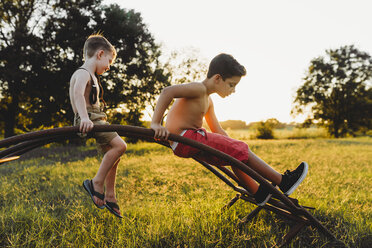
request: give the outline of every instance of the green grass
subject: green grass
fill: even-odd
[[[35,150],[25,155],[19,160],[0,165],[0,247],[271,247],[288,231],[290,222],[286,221],[271,213],[263,211],[252,221],[240,227],[236,224],[255,207],[241,200],[224,213],[221,209],[236,193],[210,172],[192,160],[175,157],[169,149],[156,144],[141,143],[135,145],[131,145],[120,163],[117,182],[117,194],[124,219],[118,220],[106,210],[100,210],[94,206],[81,185],[84,179],[93,177],[98,168],[100,158],[95,155],[94,146],[76,148],[56,146]],[[265,141],[244,139],[255,153],[279,171],[295,168],[301,161],[307,161],[310,167],[308,177],[292,195],[303,205],[317,207],[312,212],[336,237],[345,243],[347,247],[372,247],[372,199],[371,192],[372,180],[372,138],[349,138],[336,140],[332,139],[280,140]],[[314,228],[305,228],[288,247],[332,247],[328,239]]]

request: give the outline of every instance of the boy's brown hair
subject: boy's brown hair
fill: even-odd
[[[83,49],[83,55],[85,59],[93,56],[97,50],[101,49],[108,52],[112,52],[114,57],[113,60],[115,59],[117,54],[116,51],[115,47],[104,37],[100,34],[94,34],[89,36],[85,42]]]
[[[222,79],[225,80],[228,78],[235,76],[239,76],[241,77],[246,75],[246,71],[245,67],[238,62],[237,61],[234,57],[228,54],[222,53],[214,57],[210,63],[207,75],[208,78],[210,78],[214,75],[217,74],[221,75]]]

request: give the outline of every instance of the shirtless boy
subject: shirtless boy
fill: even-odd
[[[155,131],[154,138],[167,140],[170,133],[177,134],[194,140],[212,147],[226,153],[248,165],[262,176],[279,187],[282,192],[287,195],[291,194],[305,178],[308,170],[308,165],[304,162],[299,165],[293,172],[287,170],[283,175],[279,173],[254,154],[244,142],[230,138],[220,125],[215,114],[214,106],[210,95],[215,93],[224,98],[235,92],[235,89],[239,82],[242,76],[245,76],[246,72],[245,68],[236,61],[231,55],[225,54],[219,54],[210,63],[206,79],[201,82],[196,82],[166,87],[161,93],[154,112],[151,124],[151,128]],[[238,178],[241,184],[253,194],[258,205],[263,206],[270,199],[271,195],[267,189],[260,185],[244,172],[236,168],[232,167],[233,171]],[[199,150],[192,147],[175,142],[169,141],[175,155],[182,157],[195,157],[213,165],[228,166],[226,162],[216,157],[203,155]],[[165,111],[168,107],[173,99],[176,99],[167,115],[165,127],[160,124]],[[202,127],[204,117],[209,127],[212,132],[207,132]]]
[[[103,93],[101,84],[95,74],[100,75],[109,69],[116,56],[116,50],[107,39],[100,35],[91,35],[86,41],[83,49],[85,61],[83,65],[74,72],[70,80],[70,87],[69,91],[71,104],[75,115],[74,120],[74,125],[78,125],[81,133],[85,134],[92,130],[94,125],[104,125],[108,124],[106,115],[103,111],[103,106],[104,102],[102,97]],[[98,132],[93,134],[99,150],[104,153],[104,155],[98,171],[93,179],[84,181],[83,185],[89,194],[93,202],[97,207],[102,209],[106,207],[114,215],[121,218],[120,210],[117,201],[115,193],[115,183],[117,167],[120,160],[120,156],[126,151],[126,144],[120,136],[115,132]],[[104,187],[107,189],[104,194]]]

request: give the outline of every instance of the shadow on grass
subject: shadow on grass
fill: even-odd
[[[89,145],[62,144],[54,143],[44,147],[36,148],[22,155],[18,161],[26,160],[31,159],[36,159],[40,158],[48,160],[52,162],[59,162],[63,163],[68,162],[72,162],[86,159],[88,157],[103,156],[97,151],[97,147],[94,143]],[[148,153],[153,152],[160,151],[158,152],[170,151],[170,149],[161,145],[155,145],[157,146],[142,147],[138,148],[129,146],[125,154],[126,155],[142,156]]]
[[[42,158],[50,161],[63,163],[67,162],[71,162],[81,160],[83,160],[88,157],[93,157],[98,155],[97,151],[96,146],[89,146],[67,145],[59,145],[57,144],[50,147],[40,147],[26,153],[21,156],[20,160],[24,160],[38,158]]]
[[[319,229],[311,226],[304,227],[285,247],[304,247],[341,248],[345,247],[360,248],[368,248],[372,247],[372,234],[371,230],[362,230],[358,224],[345,220],[342,213],[336,213],[331,215],[317,210],[314,214],[312,211],[313,216],[319,220],[338,240],[332,240],[327,236],[319,231]],[[240,233],[247,232],[247,230],[244,226],[252,223],[258,225],[267,225],[270,230],[266,233],[269,235],[275,235],[276,246],[280,244],[283,237],[289,232],[290,228],[296,224],[294,221],[286,219],[281,216],[271,212],[263,210],[249,222],[241,225],[237,225]],[[257,240],[249,240],[245,245],[253,246],[257,244]],[[253,232],[249,228],[248,231]]]

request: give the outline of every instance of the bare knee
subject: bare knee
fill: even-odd
[[[125,152],[127,148],[127,144],[125,142],[121,137],[118,137],[114,139],[112,143],[112,149],[114,149],[118,155],[119,157],[123,155]]]
[[[118,152],[120,155],[120,156],[124,154],[127,148],[127,144],[123,141],[124,142],[117,147],[118,151]],[[120,158],[119,159],[120,161]]]

